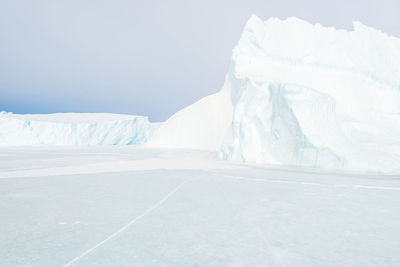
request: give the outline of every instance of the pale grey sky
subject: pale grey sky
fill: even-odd
[[[294,16],[316,23],[337,28],[351,29],[353,19],[396,36],[400,37],[400,0],[363,1],[339,0],[322,1],[318,0],[282,0],[276,1],[262,0],[234,1],[230,0],[212,1],[164,0],[132,1],[120,0],[0,0],[0,109],[20,113],[81,112],[108,112],[147,115],[154,121],[164,120],[183,107],[211,93],[217,92],[222,85],[232,51],[248,18],[254,13],[264,20],[270,17],[284,18]]]

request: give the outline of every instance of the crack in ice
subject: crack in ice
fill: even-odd
[[[180,189],[183,185],[187,183],[189,181],[184,181],[181,183],[172,190],[163,198],[140,215],[136,217],[117,231],[112,234],[105,239],[100,242],[77,257],[73,259],[63,266],[65,267],[69,266],[76,262],[93,251],[94,250],[104,244],[124,231],[130,226],[136,222],[140,219],[146,216],[161,205]]]

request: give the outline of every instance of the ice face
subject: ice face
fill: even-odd
[[[220,104],[215,102],[211,105],[195,103],[188,110],[198,110],[195,116],[190,115],[185,109],[170,118],[157,133],[159,146],[174,146],[176,143],[171,136],[181,134],[194,133],[193,140],[179,145],[185,147],[208,149],[219,147],[221,158],[250,162],[363,171],[400,172],[400,40],[355,21],[353,31],[337,30],[319,25],[313,25],[296,18],[281,20],[273,18],[264,22],[254,15],[248,22],[238,43],[234,49],[229,70],[222,90],[218,93]],[[224,119],[216,123],[206,123],[214,120],[223,112],[209,112],[217,105],[224,107]],[[219,133],[225,132],[223,140],[219,143],[208,136],[215,137],[216,127]],[[178,119],[187,116],[185,121]],[[197,135],[199,131],[207,134]]]
[[[323,147],[317,147],[311,143],[303,132],[301,127],[292,107],[291,103],[286,97],[288,90],[280,85],[266,84],[255,84],[249,81],[236,104],[232,122],[233,130],[233,142],[227,147],[223,148],[222,153],[222,158],[258,162],[265,162],[279,164],[308,166],[313,167],[325,167],[340,168],[343,164],[342,159],[327,148]],[[288,94],[298,94],[305,100],[304,94],[299,94],[300,89],[294,88]],[[310,96],[311,102],[320,100],[315,93]],[[320,104],[329,106],[329,101]]]
[[[0,113],[0,146],[42,145],[122,145],[141,144],[145,142],[154,130],[154,126],[150,124],[147,117],[115,114],[104,114],[64,113],[40,115],[20,115],[4,112]]]

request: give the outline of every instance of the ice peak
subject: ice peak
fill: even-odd
[[[388,34],[387,33],[364,24],[362,22],[358,21],[354,21],[352,22],[353,26],[353,31],[359,33],[364,32],[368,34],[370,34],[378,38],[390,38],[397,39],[397,40],[400,44],[400,39],[394,36],[392,36]]]
[[[250,31],[259,30],[265,27],[283,27],[287,28],[295,27],[298,29],[303,28],[318,28],[324,30],[328,30],[339,31],[349,33],[364,31],[368,31],[377,33],[386,36],[391,36],[386,33],[382,31],[366,25],[359,21],[352,21],[353,30],[338,29],[332,26],[325,26],[319,23],[314,23],[316,24],[311,23],[306,20],[293,16],[288,17],[284,19],[281,19],[277,17],[271,17],[264,21],[261,18],[254,14],[252,14],[246,23],[245,30]]]
[[[257,15],[253,14],[252,14],[248,20],[247,23],[249,25],[261,23],[263,23],[263,22]]]

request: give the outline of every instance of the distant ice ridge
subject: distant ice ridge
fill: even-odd
[[[281,20],[273,18],[264,22],[253,15],[248,22],[238,43],[234,49],[229,70],[223,87],[220,92],[212,96],[215,101],[207,100],[210,96],[177,113],[158,129],[149,141],[148,146],[184,147],[219,150],[221,158],[249,162],[312,167],[330,169],[400,173],[400,40],[355,21],[353,31],[338,30],[308,23],[296,18]],[[186,136],[181,139],[175,136]]]
[[[141,144],[145,143],[157,126],[156,124],[151,124],[147,117],[139,116],[99,113],[63,113],[49,114],[21,115],[9,113],[4,111],[0,113],[0,146],[46,145],[126,145]]]

